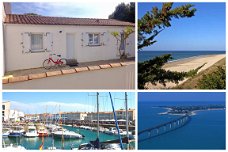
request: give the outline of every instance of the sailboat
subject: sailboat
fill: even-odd
[[[78,150],[97,150],[101,149],[112,150],[122,150],[123,148],[122,139],[121,137],[119,128],[117,120],[115,111],[111,95],[110,91],[109,93],[110,97],[113,111],[114,117],[115,119],[116,129],[118,133],[119,139],[120,144],[116,143],[107,144],[103,145],[100,143],[99,136],[99,130],[100,132],[99,125],[99,94],[97,91],[97,137],[95,141],[90,141],[90,143],[84,143],[79,146]]]
[[[97,137],[95,141],[90,141],[90,143],[84,143],[79,145],[79,148],[74,148],[73,150],[77,149],[78,150],[98,150],[100,148],[99,133],[100,129],[99,131],[99,94],[97,91],[96,95],[97,99]]]
[[[123,146],[122,139],[120,132],[120,129],[119,128],[117,119],[116,114],[113,103],[112,97],[110,91],[109,94],[111,102],[113,112],[115,123],[116,128],[118,135],[119,139],[119,143],[112,143],[106,144],[102,147],[105,147],[102,149],[111,150],[123,150]],[[117,141],[116,139],[115,141]]]

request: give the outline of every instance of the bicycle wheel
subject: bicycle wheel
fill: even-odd
[[[65,58],[61,58],[60,60],[60,64],[59,65],[63,67],[66,66],[66,59]]]
[[[48,70],[49,69],[53,66],[53,64],[49,59],[45,59],[47,60],[44,60],[43,65],[44,68]]]

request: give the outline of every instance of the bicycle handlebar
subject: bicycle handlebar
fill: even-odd
[[[61,55],[59,55],[52,53],[54,54],[49,54],[49,56],[55,55],[56,56],[61,57]]]

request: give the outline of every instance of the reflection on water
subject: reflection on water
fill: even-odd
[[[66,126],[65,128],[71,131],[74,131],[79,133],[85,136],[85,138],[81,139],[64,139],[64,149],[78,148],[79,145],[83,143],[88,143],[91,141],[96,139],[97,137],[97,133],[89,130],[80,129]],[[12,143],[15,145],[20,145],[26,148],[27,149],[34,150],[38,150],[40,146],[42,143],[42,137],[28,138],[24,137],[16,138],[11,138],[5,137],[3,139],[6,145],[8,145]],[[100,141],[104,141],[118,139],[118,136],[114,135],[109,135],[102,133],[100,133]],[[48,149],[48,147],[52,147],[53,139],[51,136],[49,137],[44,137],[44,149]],[[63,144],[62,143],[62,139],[60,138],[54,138],[54,145],[57,149],[61,149]],[[134,143],[132,146],[134,147]]]

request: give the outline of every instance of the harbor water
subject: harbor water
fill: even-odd
[[[76,127],[65,126],[64,128],[70,131],[74,131],[81,134],[85,136],[83,139],[65,139],[64,142],[64,147],[63,147],[65,150],[69,150],[73,148],[78,148],[80,144],[84,143],[88,143],[91,141],[92,141],[96,140],[97,136],[97,132],[83,129],[75,128]],[[4,137],[3,139],[6,145],[8,145],[12,143],[14,145],[20,145],[24,147],[28,150],[39,150],[39,148],[42,143],[42,137],[28,138],[24,137],[16,138],[12,138]],[[118,139],[118,136],[114,135],[110,135],[102,133],[101,132],[99,136],[100,142],[111,140]],[[52,147],[53,138],[51,136],[49,137],[44,137],[44,144],[43,149],[47,149],[48,147]],[[63,146],[62,141],[63,140],[59,139],[54,138],[54,145],[57,149],[61,149],[62,147]]]

